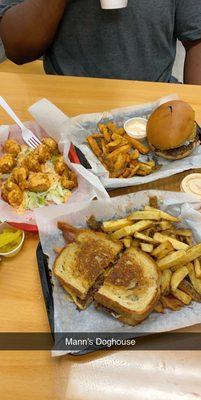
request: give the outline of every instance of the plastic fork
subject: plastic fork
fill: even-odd
[[[21,129],[22,133],[22,137],[24,141],[28,144],[28,146],[34,149],[35,148],[41,144],[41,142],[33,133],[30,129],[26,128],[26,127],[20,120],[17,116],[4,99],[0,96],[0,105],[10,116]]]

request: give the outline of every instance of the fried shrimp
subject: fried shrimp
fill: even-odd
[[[0,158],[0,173],[5,174],[10,173],[14,167],[15,165],[15,160],[12,156],[11,154],[5,154],[4,156]]]
[[[37,154],[36,155],[33,151],[32,153],[30,153],[26,160],[26,163],[29,170],[33,172],[39,172],[41,171],[41,167]]]
[[[56,160],[54,165],[55,169],[56,172],[60,175],[62,175],[68,168],[64,161],[64,159],[62,155],[59,155]]]
[[[48,138],[44,138],[42,141],[43,144],[47,146],[50,150],[52,154],[57,154],[58,152],[58,147],[57,142],[53,139],[49,137]]]
[[[42,144],[38,146],[34,152],[35,155],[37,156],[40,163],[44,163],[49,160],[51,159],[51,152],[49,147],[44,144]]]
[[[1,195],[3,199],[14,207],[19,206],[21,203],[23,199],[23,192],[22,192],[17,184],[8,179],[7,182],[6,180],[2,186]]]
[[[21,150],[21,146],[14,140],[9,139],[7,140],[6,141],[4,145],[4,149],[5,153],[7,153],[13,155],[15,157],[19,154]]]
[[[51,184],[47,174],[41,173],[35,173],[31,175],[28,180],[28,188],[30,191],[37,192],[44,192],[48,190],[50,188]]]
[[[61,177],[61,185],[66,189],[67,189],[71,190],[77,186],[77,178],[74,172],[70,170],[69,170],[65,172],[64,172]]]
[[[25,190],[27,187],[27,180],[29,173],[28,168],[24,167],[16,167],[13,171],[11,176],[11,180],[17,184],[20,188],[21,190]]]

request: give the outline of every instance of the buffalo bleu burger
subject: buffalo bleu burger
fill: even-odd
[[[152,113],[147,124],[147,140],[151,149],[159,156],[171,160],[181,159],[191,154],[199,142],[199,127],[195,121],[195,112],[189,104],[183,101],[175,100],[163,104]]]

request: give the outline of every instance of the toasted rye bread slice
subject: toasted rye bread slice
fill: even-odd
[[[148,255],[141,251],[134,248],[129,248],[121,257],[114,267],[110,271],[103,284],[95,295],[95,301],[104,307],[117,314],[119,320],[125,323],[133,326],[139,323],[147,317],[152,311],[160,296],[160,273],[155,262]]]
[[[122,249],[122,243],[118,241],[110,239],[106,234],[102,233],[93,232],[89,230],[81,230],[76,236],[76,242],[68,244],[57,257],[54,264],[54,273],[64,287],[75,300],[75,296],[77,297],[76,302],[78,307],[83,309],[86,305],[93,300],[92,294],[90,293],[91,297],[90,301],[87,297],[90,290],[96,283],[99,278],[105,271],[108,267],[112,265],[115,260],[117,255]],[[98,291],[98,286],[93,289]]]

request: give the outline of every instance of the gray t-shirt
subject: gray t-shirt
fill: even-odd
[[[44,65],[46,73],[55,74],[97,77],[142,80],[166,82],[172,81],[171,75],[176,49],[176,39],[183,41],[193,41],[201,38],[201,0],[128,0],[128,8],[116,10],[102,10],[100,6],[100,0],[69,0],[54,40],[44,57]],[[19,3],[24,0],[1,0],[0,5],[0,16],[12,5]]]

